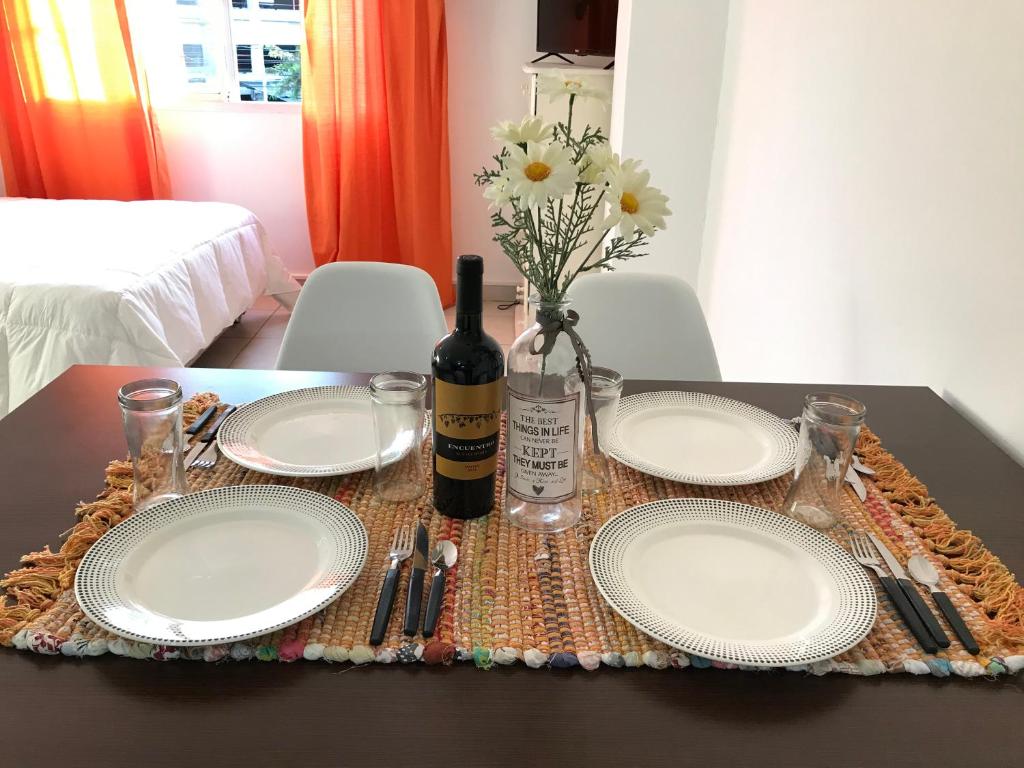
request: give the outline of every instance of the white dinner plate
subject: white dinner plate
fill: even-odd
[[[619,462],[648,474],[675,481],[696,484],[729,486],[756,483],[778,477],[794,469],[798,434],[791,424],[760,408],[728,398],[703,393],[662,391],[634,395],[622,399],[612,428],[610,452]]]
[[[822,533],[778,513],[735,502],[710,499],[668,499],[644,504],[627,510],[605,522],[597,534],[590,549],[590,569],[602,595],[615,611],[647,634],[675,648],[710,659],[751,666],[771,667],[804,664],[834,657],[860,642],[874,624],[877,606],[875,591],[863,569],[848,553]]]
[[[241,466],[269,474],[292,477],[308,477],[342,475],[374,468],[376,449],[369,388],[353,386],[322,386],[284,392],[260,399],[241,407],[225,420],[218,434],[218,445],[223,454]]]
[[[142,642],[175,646],[193,646],[232,642],[265,634],[292,624],[326,607],[353,583],[363,567],[367,553],[367,534],[359,518],[341,503],[325,495],[293,487],[254,485],[215,488],[160,503],[133,515],[104,534],[86,553],[75,576],[75,595],[85,614],[95,623],[116,634]]]

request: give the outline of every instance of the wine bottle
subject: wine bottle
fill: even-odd
[[[501,416],[504,394],[504,358],[500,345],[484,332],[482,320],[482,293],[483,259],[476,255],[459,256],[457,267],[456,321],[454,330],[436,344],[431,361],[434,380],[433,485],[434,507],[445,516],[465,519],[486,515],[493,509]]]

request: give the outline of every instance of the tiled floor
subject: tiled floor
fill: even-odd
[[[193,365],[197,367],[256,369],[274,369],[282,338],[290,316],[289,312],[280,306],[270,297],[261,297],[249,311],[245,313],[240,321],[224,331]],[[484,312],[484,326],[487,332],[500,343],[507,356],[508,349],[515,340],[514,321],[514,308],[498,310],[499,302],[486,302]],[[454,322],[454,307],[444,312],[450,329]]]

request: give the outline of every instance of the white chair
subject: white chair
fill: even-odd
[[[303,370],[371,373],[402,370],[429,374],[432,348],[448,331],[444,313],[435,284],[425,271],[411,266],[371,262],[339,262],[321,266],[311,273],[300,294],[285,332],[277,363],[278,370]]]
[[[699,302],[692,288],[681,279],[665,275],[634,273],[607,272],[581,276],[570,289],[569,297],[580,318],[577,330],[591,352],[594,365],[612,368],[628,379],[699,381],[721,381],[721,375],[713,343]]]

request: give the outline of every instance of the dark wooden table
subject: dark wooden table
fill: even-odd
[[[205,766],[424,765],[469,766],[515,765],[943,766],[1022,765],[1020,728],[1024,723],[1024,687],[1020,677],[974,680],[887,675],[870,678],[710,670],[533,670],[520,666],[480,671],[468,664],[451,667],[255,663],[145,662],[109,656],[79,660],[0,649],[0,766],[68,765]],[[366,381],[365,376],[201,369],[171,370],[107,367],[74,367],[0,422],[0,572],[15,567],[19,556],[50,542],[68,525],[74,504],[99,490],[106,461],[125,452],[115,391],[126,380],[165,374],[180,381],[187,394],[212,389],[229,402],[242,402],[293,387]],[[891,451],[920,476],[954,520],[978,533],[1012,570],[1024,572],[1024,471],[927,388],[846,386],[837,388],[866,402],[869,422]],[[708,391],[748,401],[785,416],[796,414],[810,385],[631,382],[626,392],[669,388]]]

